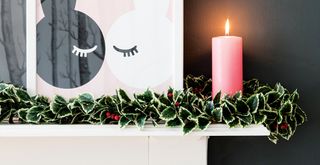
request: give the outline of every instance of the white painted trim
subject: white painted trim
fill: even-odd
[[[36,80],[36,73],[37,75],[36,68],[36,42],[37,44],[36,38],[37,34],[36,33],[36,0],[27,0],[26,7],[26,20],[27,24],[26,25],[26,85],[27,89],[29,93],[33,95],[36,94],[37,85]]]
[[[156,128],[150,125],[146,126],[146,128],[142,130],[137,129],[135,126],[130,126],[126,128],[122,129],[117,125],[0,125],[0,137],[121,137],[133,137],[159,136],[163,137],[174,136],[184,136],[181,128],[168,128],[163,125]],[[195,131],[187,136],[268,136],[269,132],[264,126],[260,125],[252,125],[245,128],[234,128],[230,129],[227,125],[220,124],[216,124],[211,126],[205,131]]]
[[[174,19],[174,38],[174,51],[175,57],[173,65],[174,70],[173,73],[174,84],[174,88],[182,90],[183,88],[184,75],[183,71],[184,65],[184,16],[184,1],[182,0],[175,0],[174,3],[173,19]]]

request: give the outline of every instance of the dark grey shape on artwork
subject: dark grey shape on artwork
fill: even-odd
[[[26,0],[1,0],[0,3],[0,49],[0,82],[10,83],[21,86],[26,87],[26,27],[25,11],[26,9]]]
[[[43,80],[52,85],[59,88],[74,88],[79,87],[89,82],[96,76],[100,69],[105,58],[105,43],[103,35],[100,29],[93,19],[92,19],[87,15],[75,9],[76,0],[41,0],[43,10],[45,17],[37,24],[37,73]],[[87,51],[91,49],[93,51]]]
[[[130,57],[131,55],[134,56],[137,52],[138,54],[138,51],[137,46],[132,47],[134,48],[128,49],[121,49],[115,46],[112,47],[118,52],[122,53],[124,57]]]

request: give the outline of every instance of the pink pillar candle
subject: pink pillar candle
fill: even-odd
[[[213,98],[218,92],[222,91],[222,96],[227,95],[233,95],[238,92],[243,90],[243,45],[241,37],[231,36],[219,36],[221,37],[216,37],[212,39],[212,90]]]

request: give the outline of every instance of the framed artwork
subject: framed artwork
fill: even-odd
[[[170,86],[179,89],[183,89],[183,0],[67,0],[27,0],[27,7],[30,12],[27,16],[28,32],[27,40],[29,44],[27,58],[30,75],[29,79],[30,83],[29,90],[49,97],[57,94],[69,98],[88,91],[96,96],[108,94],[112,96],[118,88],[124,89],[130,93],[138,93],[144,91],[148,88],[158,92],[165,92]]]
[[[26,1],[14,0],[2,0],[0,3],[0,13],[1,11],[0,20],[0,82],[10,83],[21,86],[26,87],[27,82],[26,81],[26,25],[25,20],[26,8]]]

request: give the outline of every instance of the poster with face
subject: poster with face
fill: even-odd
[[[115,93],[116,89],[124,89],[130,93],[137,93],[145,91],[147,89],[151,89],[157,92],[164,92],[170,87],[175,87],[177,84],[182,83],[182,75],[177,75],[176,68],[183,68],[176,63],[182,55],[177,55],[177,49],[183,49],[175,44],[178,42],[182,42],[182,38],[177,38],[177,28],[175,0],[71,0],[38,0],[37,7],[37,93],[47,96],[60,95],[70,98],[85,92],[93,93],[96,97],[103,95],[111,95]]]

